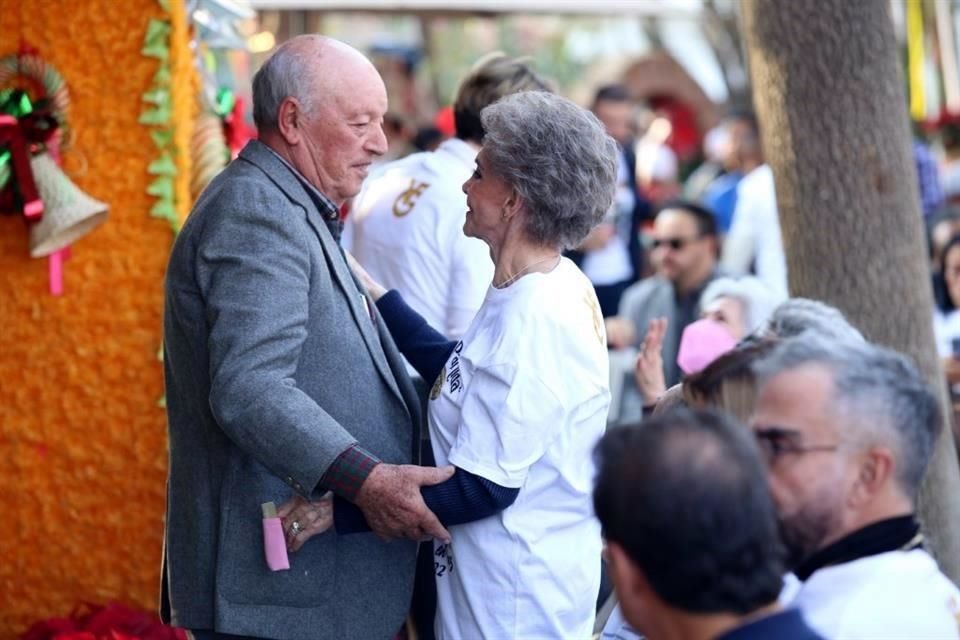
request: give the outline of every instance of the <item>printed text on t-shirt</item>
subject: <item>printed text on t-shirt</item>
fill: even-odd
[[[454,570],[454,561],[452,548],[450,544],[444,544],[435,549],[435,572],[437,577],[442,577],[447,574],[452,574]]]
[[[454,350],[454,355],[450,363],[450,371],[447,375],[447,380],[450,384],[450,393],[461,391],[463,387],[460,369],[460,364],[459,355],[463,347],[463,342],[459,341]]]

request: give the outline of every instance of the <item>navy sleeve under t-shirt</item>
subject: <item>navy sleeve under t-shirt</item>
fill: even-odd
[[[514,502],[520,489],[504,487],[458,467],[453,476],[440,484],[422,487],[421,491],[424,501],[445,527],[483,519],[504,510]],[[377,301],[377,307],[400,351],[428,384],[438,376],[457,343],[449,340],[430,326],[423,318],[406,304],[399,292],[391,289]],[[343,534],[370,531],[361,510],[351,502],[337,496],[334,501],[335,526],[338,533]],[[432,456],[428,451],[426,457],[432,466]]]

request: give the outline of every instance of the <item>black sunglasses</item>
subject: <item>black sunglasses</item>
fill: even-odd
[[[652,246],[655,249],[665,245],[670,247],[671,250],[677,251],[681,250],[688,244],[700,240],[703,236],[698,236],[693,238],[673,238],[653,239]]]

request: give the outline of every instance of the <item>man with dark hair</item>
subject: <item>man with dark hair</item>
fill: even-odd
[[[706,286],[718,275],[717,264],[718,243],[716,221],[712,213],[699,205],[685,200],[674,200],[665,204],[654,221],[651,259],[657,271],[655,275],[630,286],[620,301],[619,314],[605,322],[610,347],[626,349],[625,355],[630,356],[641,344],[651,319],[666,318],[667,324],[663,340],[662,355],[666,388],[680,381],[680,371],[677,361],[680,338],[685,327],[700,317],[700,298]],[[643,401],[633,378],[633,357],[618,357],[614,361],[627,364],[622,372],[623,396],[618,406],[618,422],[631,422],[641,418]]]
[[[935,561],[923,548],[923,539],[915,517],[916,498],[942,422],[936,397],[911,363],[902,354],[857,340],[833,340],[808,332],[786,340],[753,366],[760,384],[751,427],[766,456],[770,489],[779,514],[782,534],[789,554],[788,564],[802,584],[791,603],[802,611],[813,627],[823,634],[844,639],[900,638],[959,639],[960,592],[938,569]]]
[[[591,109],[620,147],[617,190],[614,204],[604,221],[593,230],[577,251],[571,252],[571,256],[593,283],[604,317],[615,315],[623,292],[640,275],[643,255],[638,232],[641,223],[649,214],[649,203],[640,195],[636,181],[636,159],[633,136],[634,104],[627,88],[621,84],[602,86],[595,94]]]
[[[797,610],[783,611],[777,601],[782,586],[783,552],[778,536],[776,515],[766,483],[764,465],[748,431],[720,412],[677,409],[636,426],[611,429],[597,447],[599,471],[594,492],[595,509],[605,534],[607,555],[622,614],[633,628],[651,640],[678,638],[686,640],[738,640],[768,638],[783,640],[815,640],[821,637],[809,628]]]

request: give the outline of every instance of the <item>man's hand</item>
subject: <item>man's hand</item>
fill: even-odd
[[[368,475],[357,494],[355,502],[362,511],[373,532],[385,540],[398,537],[419,541],[438,539],[448,544],[451,536],[423,501],[419,487],[438,484],[450,478],[454,472],[454,466],[439,468],[410,465],[395,465],[380,463]]]

